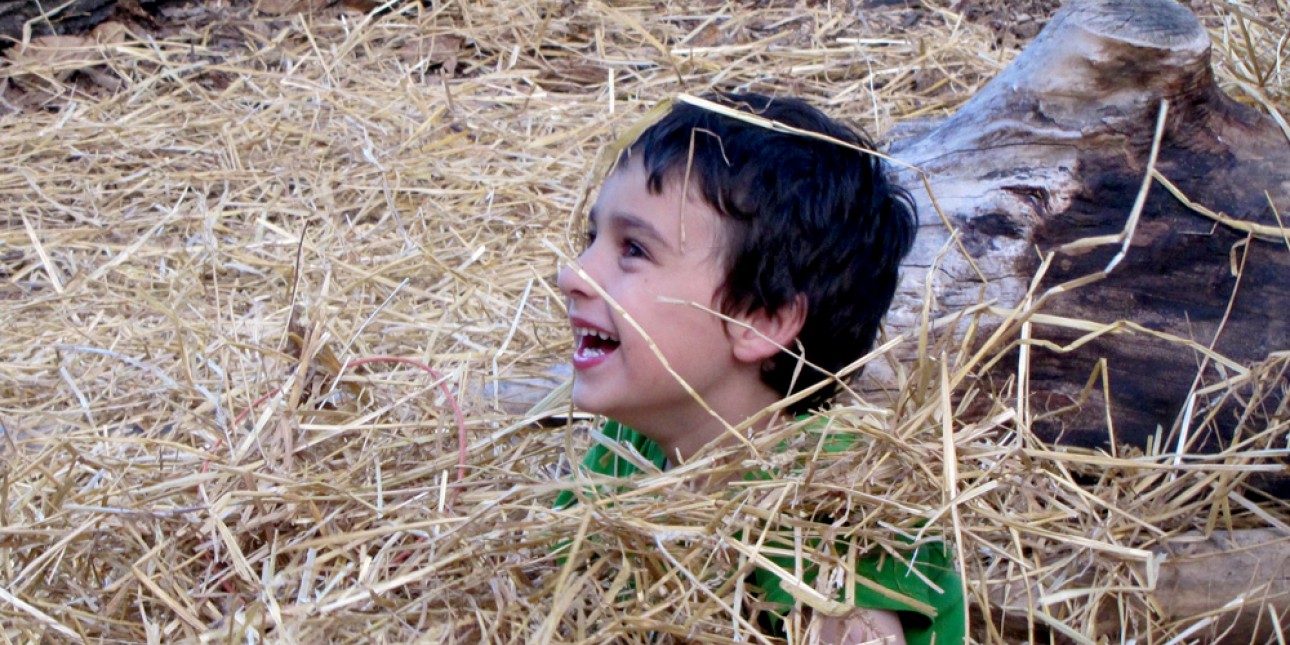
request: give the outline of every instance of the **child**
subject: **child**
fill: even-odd
[[[731,428],[750,421],[755,432],[774,422],[766,409],[787,396],[816,386],[869,351],[896,288],[899,263],[912,244],[916,223],[908,195],[888,182],[879,158],[838,142],[869,150],[873,144],[799,100],[734,94],[707,97],[709,101],[837,141],[754,123],[689,103],[679,103],[622,153],[589,214],[587,243],[575,266],[563,268],[559,277],[575,339],[573,401],[580,409],[609,417],[603,432],[611,439],[628,443],[662,468],[686,461],[709,444],[734,440]],[[938,559],[923,571],[940,589],[930,587],[889,558],[880,564],[863,558],[857,568],[908,597],[918,596],[937,609],[935,616],[919,615],[887,596],[858,588],[857,609],[842,617],[815,616],[817,630],[826,642],[957,643],[963,640],[963,605],[959,583],[941,549],[924,548]],[[618,476],[632,474],[636,468],[597,445],[583,464],[589,471]],[[838,386],[830,381],[787,408],[795,416],[827,404]],[[571,494],[556,502],[561,507],[573,502]],[[772,575],[764,586],[777,586]]]

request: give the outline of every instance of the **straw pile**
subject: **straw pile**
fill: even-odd
[[[588,443],[586,419],[565,432],[503,410],[489,384],[532,376],[565,359],[570,346],[553,272],[574,243],[596,153],[664,97],[716,87],[797,94],[880,135],[898,120],[946,114],[1007,63],[1026,38],[1019,9],[969,2],[970,22],[947,2],[844,10],[835,3],[772,3],[763,9],[685,1],[639,6],[510,1],[400,5],[367,15],[344,7],[270,16],[240,4],[168,8],[152,31],[110,25],[89,36],[37,40],[6,54],[0,122],[0,322],[0,632],[5,642],[62,641],[641,642],[763,640],[747,625],[744,576],[755,563],[762,533],[810,552],[820,534],[879,549],[938,534],[954,545],[974,605],[974,638],[1002,642],[1004,615],[1075,641],[1088,641],[1104,616],[1118,617],[1121,638],[1203,640],[1226,616],[1169,621],[1147,599],[1161,539],[1185,531],[1257,526],[1290,530],[1290,511],[1246,488],[1251,473],[1281,472],[1290,412],[1259,405],[1286,377],[1285,354],[1233,377],[1222,392],[1251,411],[1239,441],[1207,458],[1125,450],[1114,456],[1038,446],[1016,415],[1017,392],[973,390],[971,376],[1004,346],[911,365],[897,403],[879,408],[853,401],[831,413],[829,431],[858,437],[851,450],[823,459],[796,429],[761,438],[733,462],[710,459],[624,484],[602,500],[566,474]],[[1268,101],[1286,114],[1284,2],[1195,4],[1213,30],[1219,76],[1247,80],[1259,69]],[[712,490],[701,483],[724,463],[779,472],[773,479]],[[819,552],[821,592],[843,582],[845,563]],[[557,512],[550,505],[558,489],[579,490],[583,503]]]

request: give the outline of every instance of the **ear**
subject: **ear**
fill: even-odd
[[[805,296],[800,295],[773,312],[758,311],[734,317],[735,322],[727,323],[732,339],[734,355],[739,361],[758,365],[782,351],[786,348],[795,352],[794,342],[803,327],[807,312],[807,305]]]

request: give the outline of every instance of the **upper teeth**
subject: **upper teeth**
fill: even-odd
[[[575,327],[574,332],[575,336],[593,336],[608,341],[616,341],[616,338],[609,333],[591,328],[581,327]]]

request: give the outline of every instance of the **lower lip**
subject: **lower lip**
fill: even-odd
[[[590,369],[606,361],[614,350],[607,351],[609,352],[601,351],[591,352],[575,351],[573,357],[572,363],[575,370],[581,371]]]

